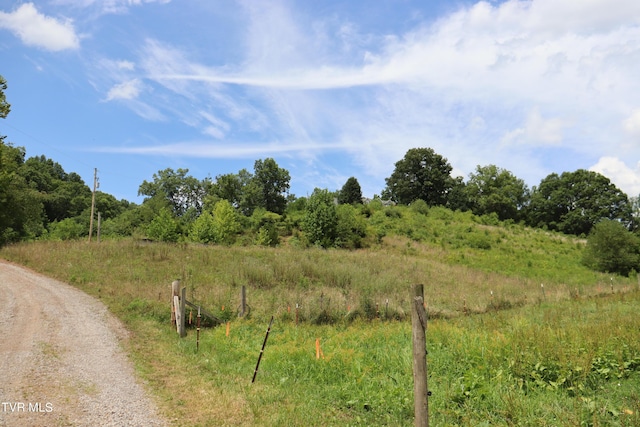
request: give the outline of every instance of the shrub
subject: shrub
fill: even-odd
[[[604,220],[595,225],[587,240],[587,247],[584,253],[583,260],[584,264],[596,270],[604,272],[621,274],[627,277],[632,270],[637,270],[640,264],[640,240],[632,233],[625,228],[620,222],[611,220]]]
[[[336,208],[338,218],[337,231],[337,245],[344,248],[352,249],[361,248],[363,245],[362,240],[366,235],[367,224],[362,216],[353,205],[341,205]]]
[[[81,237],[86,234],[84,226],[72,218],[67,218],[57,222],[51,223],[50,227],[50,231],[48,235],[50,239],[55,240],[70,240],[77,239]]]
[[[149,238],[160,241],[169,242],[177,242],[179,236],[178,223],[167,208],[162,208],[160,212],[151,222],[147,228],[147,234]]]
[[[338,216],[332,194],[327,190],[315,189],[312,195],[310,196],[305,208],[305,215],[302,224],[302,229],[310,244],[317,245],[326,248],[334,246],[337,238],[338,220]]]

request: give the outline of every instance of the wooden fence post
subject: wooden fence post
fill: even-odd
[[[178,307],[175,303],[175,297],[179,296],[180,281],[181,280],[177,279],[172,282],[171,287],[172,292],[171,295],[171,323],[172,325],[176,325],[176,312]]]
[[[412,330],[413,352],[414,401],[415,427],[428,427],[428,399],[427,376],[426,351],[426,338],[427,316],[424,305],[423,285],[414,285],[412,296],[413,301],[412,308]]]
[[[182,314],[180,310],[180,298],[177,294],[173,298],[173,309],[175,316],[175,325],[177,333],[180,334],[180,325],[183,320],[182,318]]]
[[[201,314],[200,306],[198,306],[197,323],[197,328],[196,347],[196,352],[198,352],[199,348],[200,334]]]
[[[185,337],[186,335],[185,319],[186,315],[186,287],[182,287],[181,294],[179,301],[179,309],[180,317],[179,315],[180,320],[178,323],[178,332],[180,337]]]
[[[241,288],[241,299],[239,317],[244,317],[244,316],[246,312],[246,287],[243,285]]]

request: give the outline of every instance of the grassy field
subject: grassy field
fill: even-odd
[[[141,375],[148,381],[166,415],[177,425],[262,425],[266,426],[351,425],[409,426],[413,424],[410,322],[408,318],[411,284],[424,283],[430,322],[427,330],[431,425],[594,426],[640,426],[640,295],[637,278],[623,278],[594,273],[580,264],[583,241],[516,226],[490,226],[434,216],[427,236],[417,225],[411,238],[395,236],[390,223],[382,245],[359,251],[300,249],[287,245],[276,248],[152,244],[129,240],[100,242],[38,242],[10,246],[0,250],[0,256],[72,284],[103,300],[131,331],[128,347]],[[225,326],[203,329],[198,353],[194,328],[181,340],[170,326],[169,299],[171,281],[179,277],[187,288],[187,297],[230,322],[228,337]],[[251,380],[270,316],[276,317],[255,383]],[[251,310],[249,318],[237,319],[240,286],[245,285]],[[323,356],[316,359],[316,342],[319,338]],[[299,307],[299,325],[295,325],[296,303]]]

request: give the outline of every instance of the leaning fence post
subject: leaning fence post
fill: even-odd
[[[254,383],[256,378],[259,367],[264,351],[270,331],[274,318],[274,316],[272,316],[268,327],[266,333],[264,341],[258,358],[251,383]]]
[[[413,363],[414,391],[414,401],[415,427],[428,427],[428,397],[427,378],[426,349],[426,338],[427,316],[424,305],[423,285],[414,285],[413,291],[412,318]]]

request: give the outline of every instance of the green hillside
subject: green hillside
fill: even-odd
[[[128,347],[143,377],[148,381],[168,417],[177,425],[413,425],[411,358],[411,326],[408,318],[411,284],[423,283],[430,321],[427,332],[431,421],[433,425],[568,425],[640,425],[640,343],[636,337],[640,329],[638,279],[597,273],[582,265],[585,240],[440,208],[421,209],[393,206],[374,212],[366,222],[376,237],[365,250],[303,248],[294,233],[277,247],[155,243],[131,239],[95,241],[48,241],[14,244],[0,249],[0,256],[70,283],[103,300],[131,331]],[[225,325],[203,329],[198,353],[194,328],[181,340],[170,325],[169,298],[171,281],[180,277],[188,298],[229,322],[229,337]],[[255,384],[249,384],[270,316],[276,317]],[[241,286],[246,288],[250,315],[239,320],[237,314]],[[319,339],[324,358],[316,358],[315,340]]]

